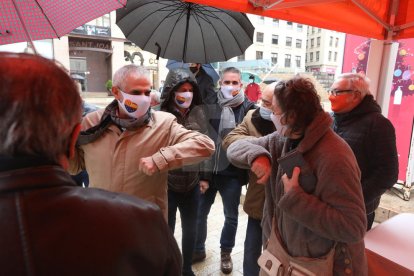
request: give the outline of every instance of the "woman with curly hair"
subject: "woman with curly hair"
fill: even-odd
[[[258,177],[258,183],[266,184],[266,197],[262,224],[265,250],[259,260],[262,273],[266,272],[271,275],[320,275],[367,275],[363,238],[366,230],[366,219],[360,181],[360,171],[354,155],[345,141],[335,134],[331,128],[332,119],[322,108],[315,88],[310,80],[297,76],[289,80],[279,82],[274,89],[272,120],[276,127],[277,131],[267,136],[234,142],[228,149],[228,158],[234,165],[251,169]]]

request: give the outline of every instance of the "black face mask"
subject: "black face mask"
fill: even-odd
[[[198,69],[197,67],[189,67],[189,69],[193,74],[197,74],[195,73],[199,70]]]

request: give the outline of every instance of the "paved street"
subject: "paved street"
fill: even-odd
[[[205,276],[210,275],[214,276],[219,275],[226,275],[220,272],[220,245],[219,241],[224,220],[222,200],[219,194],[218,194],[211,209],[208,220],[208,234],[206,244],[206,251],[207,257],[205,261],[193,265],[193,270],[196,275]],[[239,217],[238,228],[236,238],[236,245],[232,253],[233,264],[234,266],[233,273],[228,275],[243,275],[243,252],[245,235],[247,224],[247,214],[242,209],[242,205],[239,205]],[[177,222],[175,236],[181,249],[181,226],[179,216],[179,212],[177,212]]]

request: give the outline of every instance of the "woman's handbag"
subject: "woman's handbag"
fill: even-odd
[[[333,270],[334,258],[336,243],[327,255],[319,258],[297,257],[293,257],[289,255],[281,243],[280,238],[275,230],[275,220],[273,218],[271,234],[268,242],[267,247],[259,258],[258,263],[260,267],[260,276],[305,276],[329,276],[333,275]]]

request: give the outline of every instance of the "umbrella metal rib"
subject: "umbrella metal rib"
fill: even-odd
[[[228,29],[230,33],[233,37],[237,43],[238,46],[241,52],[243,52],[242,48],[239,42],[233,32],[224,22],[220,17],[216,16],[214,18],[222,22],[224,26]],[[210,20],[207,19],[208,16],[213,17],[213,15],[215,11],[209,11],[209,14],[201,12],[197,13],[193,13],[195,14],[195,18],[202,17],[198,14],[204,15],[207,17],[203,19],[208,22],[213,26],[213,25]],[[196,9],[199,10],[201,10],[201,8],[205,9],[205,8],[198,5],[197,5]],[[219,36],[217,34],[218,39],[220,40],[220,44],[223,46],[222,40],[221,40]],[[224,55],[227,61],[229,59],[225,52],[223,52]],[[227,15],[228,13],[228,12],[221,10],[217,10],[217,11],[226,13]],[[212,6],[211,8],[213,8]],[[223,48],[222,46],[222,50]]]

